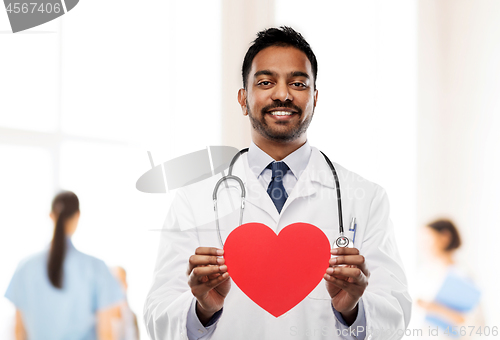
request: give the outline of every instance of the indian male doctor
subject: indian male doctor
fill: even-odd
[[[389,205],[386,193],[381,187],[334,163],[340,181],[344,225],[354,217],[358,221],[353,248],[333,248],[329,267],[317,287],[302,301],[283,315],[276,318],[253,302],[232,282],[228,273],[215,224],[212,191],[219,177],[215,176],[179,190],[171,206],[162,234],[153,283],[145,304],[144,317],[151,339],[319,339],[400,339],[409,322],[411,306],[405,274],[398,252],[389,215]],[[233,174],[242,178],[247,194],[242,223],[259,222],[271,227],[277,234],[288,225],[297,222],[309,223],[322,229],[332,245],[339,235],[336,187],[332,173],[322,154],[307,142],[307,129],[312,119],[318,98],[316,86],[317,60],[309,45],[301,35],[288,26],[261,31],[247,52],[243,65],[243,88],[237,93],[243,114],[250,118],[252,142],[247,153],[243,154],[234,165]],[[220,229],[223,240],[238,226],[240,189],[236,181],[228,181],[219,188]],[[301,274],[301,268],[297,268],[282,280],[292,280]]]

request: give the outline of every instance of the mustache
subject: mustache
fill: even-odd
[[[302,113],[302,109],[299,107],[290,102],[275,101],[273,104],[268,105],[263,108],[262,107],[261,113],[264,114],[270,110],[274,109],[275,108],[288,108],[293,110],[299,114],[300,116]]]

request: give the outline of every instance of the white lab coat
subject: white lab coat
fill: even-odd
[[[410,320],[411,300],[407,291],[407,282],[397,248],[389,215],[389,205],[386,193],[381,187],[335,164],[340,181],[344,226],[348,226],[352,217],[356,217],[358,225],[354,245],[366,259],[366,264],[371,273],[369,284],[362,297],[364,306],[368,339],[400,339]],[[161,238],[153,284],[146,300],[144,315],[148,331],[152,339],[187,339],[186,328],[187,313],[193,300],[193,296],[187,283],[186,271],[189,258],[198,246],[209,246],[221,248],[215,226],[212,196],[214,186],[220,175],[179,190],[167,216]],[[230,291],[225,300],[223,312],[211,339],[357,339],[351,335],[337,336],[337,329],[346,329],[336,318],[332,310],[330,297],[323,280],[301,303],[277,319],[254,303],[232,281]],[[338,236],[337,199],[334,180],[331,171],[320,152],[313,147],[310,161],[289,196],[280,216],[266,191],[249,168],[246,153],[236,163],[232,172],[243,180],[247,191],[243,223],[254,222],[264,223],[278,233],[287,225],[297,222],[310,223],[322,229],[332,244]],[[219,212],[223,241],[238,224],[239,214],[240,190],[236,181],[230,181],[219,190]],[[299,268],[285,280],[301,274]]]

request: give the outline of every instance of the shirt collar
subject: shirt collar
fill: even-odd
[[[66,249],[67,251],[74,250],[76,249],[70,237],[65,236],[65,241]],[[46,247],[48,249],[50,249],[52,244],[52,240],[51,243],[50,241]]]
[[[297,180],[305,169],[309,161],[312,152],[312,148],[307,140],[306,143],[283,159],[282,161],[286,163]],[[248,157],[248,164],[252,172],[258,179],[269,163],[273,162],[275,160],[261,149],[252,141],[249,148]]]
[[[67,250],[74,250],[75,248],[70,237],[66,237],[66,242]]]

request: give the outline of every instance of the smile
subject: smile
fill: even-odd
[[[293,114],[293,112],[283,111],[271,111],[273,112],[268,112],[271,114],[275,116],[288,116]]]

